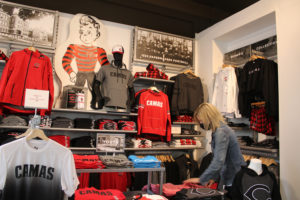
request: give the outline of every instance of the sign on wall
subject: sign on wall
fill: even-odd
[[[194,39],[180,36],[161,32],[151,30],[138,27],[135,28],[134,43],[134,48],[133,61],[157,64],[164,65],[187,66],[194,67]]]

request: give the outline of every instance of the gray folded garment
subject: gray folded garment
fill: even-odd
[[[119,154],[114,156],[110,155],[99,156],[101,161],[104,163],[107,168],[117,168],[124,167],[129,168],[133,167],[133,163],[130,161],[128,159],[124,154]]]
[[[28,125],[26,120],[18,116],[14,115],[10,115],[3,119],[1,125],[6,126],[26,126]]]

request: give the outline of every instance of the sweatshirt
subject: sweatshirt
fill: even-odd
[[[171,141],[171,121],[169,107],[169,103],[167,95],[162,92],[156,92],[149,89],[141,94],[140,96],[138,110],[138,136],[142,133],[152,134],[162,136],[167,136],[167,141]]]
[[[257,175],[257,173],[253,170],[246,167],[242,167],[242,168],[236,175],[232,186],[232,190],[231,197],[232,195],[232,200],[247,200],[252,199],[263,200],[268,199],[277,200],[281,200],[281,197],[279,188],[275,177],[273,173],[267,170],[269,169],[264,165],[262,165],[263,169],[263,171],[261,175]]]

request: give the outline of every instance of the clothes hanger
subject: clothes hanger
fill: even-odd
[[[151,85],[148,89],[149,89],[156,92],[160,92],[160,91],[155,85],[155,80],[152,87]]]
[[[223,63],[222,68],[233,67],[234,68],[238,66],[229,64],[224,64]]]
[[[36,52],[36,48],[34,47],[34,43],[32,43],[32,45],[27,48],[27,49],[31,51]]]
[[[192,70],[188,69],[185,70],[181,73],[192,76],[193,77],[199,77],[195,74],[194,73]]]
[[[26,139],[27,141],[35,138],[39,138],[43,140],[48,141],[49,139],[45,134],[43,130],[37,128],[33,128],[35,129],[32,129],[28,135],[27,134]]]
[[[256,106],[261,107],[265,105],[265,101],[260,101],[262,102],[257,102],[251,103],[251,106]]]
[[[258,59],[267,59],[265,57],[253,54],[250,58],[250,62],[251,61]]]

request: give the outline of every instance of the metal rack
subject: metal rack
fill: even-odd
[[[71,113],[88,114],[101,115],[118,116],[138,116],[138,114],[137,113],[121,112],[114,112],[98,110],[97,111],[93,110],[88,110],[72,109],[52,109],[52,112],[56,112]]]

